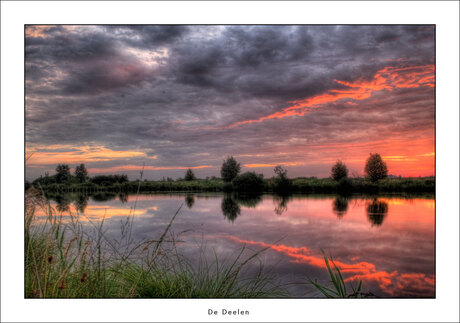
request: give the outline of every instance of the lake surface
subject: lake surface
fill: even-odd
[[[224,259],[234,259],[243,246],[252,253],[268,247],[259,257],[264,265],[277,280],[294,297],[318,297],[322,296],[310,285],[306,284],[308,276],[328,286],[329,279],[323,259],[323,252],[332,255],[347,281],[355,284],[360,278],[363,282],[363,292],[370,292],[381,297],[435,297],[435,200],[428,197],[342,197],[327,195],[297,195],[286,197],[267,195],[255,197],[240,197],[215,193],[198,193],[192,194],[118,195],[96,195],[92,197],[79,196],[54,198],[51,202],[59,212],[80,212],[83,224],[85,219],[94,226],[104,218],[105,234],[115,239],[120,235],[120,225],[130,214],[134,215],[132,225],[132,236],[139,241],[159,238],[178,209],[182,206],[171,227],[171,231],[178,241],[178,250],[191,260],[197,260],[202,252]],[[259,264],[254,264],[254,272]]]

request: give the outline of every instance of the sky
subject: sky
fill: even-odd
[[[31,180],[47,173],[54,174],[57,163],[67,163],[72,168],[81,163],[85,163],[90,176],[102,174],[128,174],[131,179],[143,178],[157,180],[164,177],[181,178],[190,167],[199,178],[220,176],[220,168],[226,156],[233,156],[242,165],[242,172],[253,171],[272,177],[275,165],[287,168],[289,177],[328,177],[334,163],[340,159],[347,165],[351,176],[363,176],[365,163],[370,153],[379,153],[388,165],[389,174],[405,176],[434,176],[435,141],[435,30],[433,25],[179,25],[28,25],[25,29],[25,91],[26,179]]]

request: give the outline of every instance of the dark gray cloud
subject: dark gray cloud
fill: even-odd
[[[368,140],[398,132],[424,131],[433,127],[434,101],[433,88],[426,87],[393,89],[390,93],[376,93],[371,97],[348,104],[346,100],[331,102],[304,115],[269,120],[231,128],[225,128],[234,123],[268,116],[291,106],[290,102],[327,94],[330,90],[347,91],[351,89],[335,81],[372,81],[378,71],[388,66],[407,67],[434,64],[434,26],[156,26],[28,26],[26,30],[25,64],[26,68],[26,142],[32,145],[71,145],[98,144],[118,150],[139,150],[158,155],[155,166],[219,164],[225,155],[248,155],[256,149],[273,155],[266,159],[268,164],[282,159],[275,153],[291,147],[291,156],[295,156],[292,146],[363,140],[363,130]],[[105,166],[121,165],[127,161],[110,161]],[[254,158],[242,157],[243,162],[257,162]]]

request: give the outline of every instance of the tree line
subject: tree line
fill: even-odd
[[[366,162],[365,167],[365,173],[367,178],[373,182],[377,182],[379,180],[387,178],[388,174],[388,169],[386,164],[378,153],[373,154],[371,153]],[[339,159],[333,166],[331,170],[331,176],[334,180],[339,181],[348,177],[348,169],[344,163]]]
[[[77,165],[72,175],[71,170],[68,164],[58,164],[55,169],[56,173],[53,175],[49,175],[49,173],[45,173],[45,176],[41,176],[32,182],[32,185],[37,185],[46,186],[52,184],[68,184],[66,185],[75,184],[92,183],[96,185],[105,186],[112,185],[117,183],[121,184],[124,183],[129,182],[128,176],[124,174],[120,175],[98,175],[93,177],[89,177],[85,164]]]
[[[60,184],[83,183],[90,182],[99,185],[108,185],[118,183],[124,183],[129,181],[128,175],[99,175],[89,178],[85,164],[77,165],[72,176],[70,166],[66,164],[58,164],[56,168],[56,174],[51,176],[47,173],[34,181],[43,185],[47,185],[55,183]],[[246,172],[240,175],[241,166],[232,155],[224,160],[220,170],[221,178],[227,185],[232,184],[241,189],[246,190],[256,189],[260,186],[263,186],[263,174],[257,174],[254,172]],[[378,153],[370,155],[366,162],[365,167],[366,177],[373,182],[386,178],[388,175],[388,169],[386,164]],[[279,165],[274,168],[274,175],[275,186],[281,190],[287,190],[292,183],[287,176],[287,170]],[[346,165],[340,159],[332,166],[331,173],[331,178],[338,181],[348,178],[349,171]],[[183,180],[188,181],[193,181],[197,179],[192,169],[187,169]],[[169,181],[173,180],[168,177]]]
[[[84,164],[78,165],[73,172],[67,164],[59,164],[56,168],[56,174],[41,176],[31,183],[25,182],[26,191],[31,185],[37,188],[42,188],[46,193],[61,194],[65,192],[85,192],[85,194],[93,194],[103,192],[111,193],[162,192],[191,192],[195,191],[212,192],[238,192],[252,194],[266,192],[276,193],[282,195],[293,193],[338,193],[342,194],[361,193],[372,193],[372,194],[393,192],[416,193],[433,193],[435,189],[435,181],[434,177],[388,179],[388,167],[379,154],[370,154],[364,165],[365,177],[353,176],[349,178],[349,171],[345,163],[339,160],[330,168],[330,174],[328,178],[305,177],[289,178],[287,170],[280,165],[273,168],[273,176],[266,178],[261,174],[251,171],[241,173],[241,165],[232,155],[224,159],[220,169],[220,177],[213,176],[202,179],[197,178],[192,169],[187,169],[183,177],[175,180],[170,177],[155,181],[144,179],[141,186],[140,179],[131,182],[126,175],[100,175],[89,177],[88,172]]]

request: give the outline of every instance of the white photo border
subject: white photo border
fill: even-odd
[[[44,322],[86,321],[97,322],[214,322],[218,321],[265,322],[376,321],[458,321],[459,285],[459,57],[459,3],[455,1],[336,1],[311,2],[307,1],[238,1],[234,2],[188,1],[141,1],[133,2],[111,1],[52,1],[8,2],[2,1],[1,7],[1,221],[1,321]],[[24,24],[436,24],[436,299],[335,300],[303,299],[244,300],[240,299],[211,300],[135,299],[72,300],[54,299],[47,300],[24,299],[23,216],[24,126]],[[209,316],[208,309],[248,309],[250,316]]]

